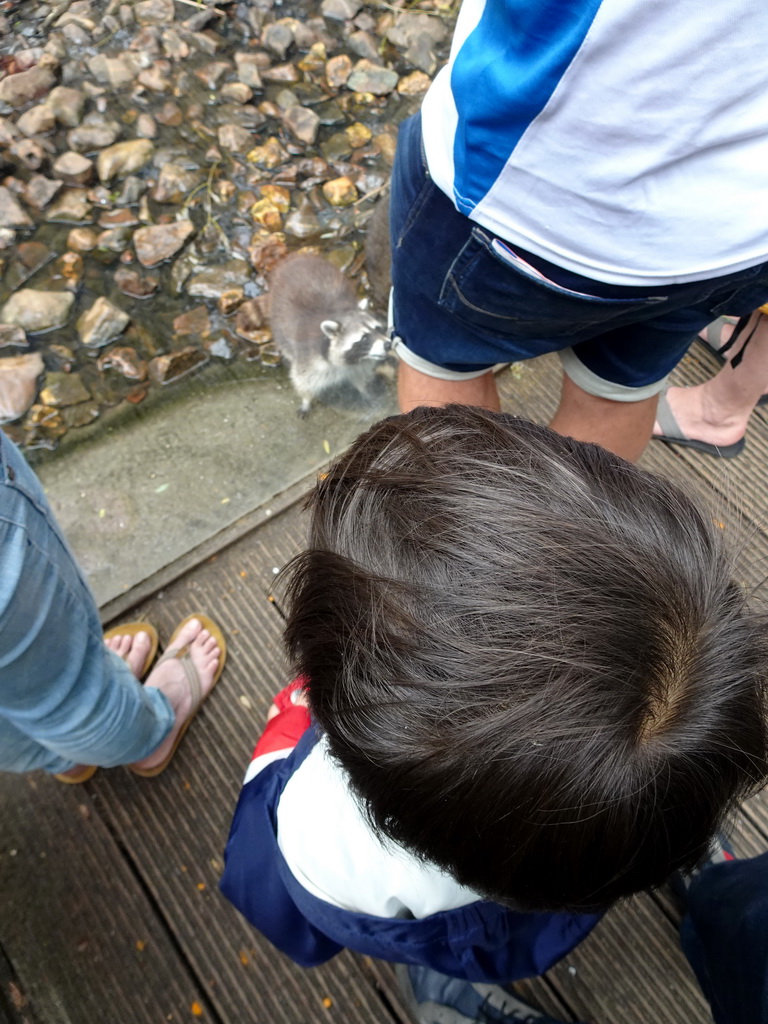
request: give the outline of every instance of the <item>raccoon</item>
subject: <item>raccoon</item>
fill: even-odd
[[[299,415],[307,416],[313,400],[341,385],[350,384],[366,399],[370,399],[376,366],[388,357],[389,341],[381,322],[358,304],[353,285],[339,270],[320,256],[307,253],[296,253],[287,257],[276,266],[270,278],[269,305],[271,330],[276,347],[289,363],[289,377],[301,400]]]

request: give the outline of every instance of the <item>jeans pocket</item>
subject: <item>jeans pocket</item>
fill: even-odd
[[[607,298],[571,290],[552,281],[521,258],[505,243],[476,226],[453,262],[443,282],[439,302],[442,308],[473,327],[494,333],[527,337],[569,337],[591,330],[597,333],[612,326],[619,318],[643,319],[654,314],[666,300],[666,296],[646,296],[622,298]]]

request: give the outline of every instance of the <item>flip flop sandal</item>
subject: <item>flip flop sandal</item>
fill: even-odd
[[[190,711],[179,732],[167,757],[159,764],[151,768],[142,769],[129,765],[129,769],[138,776],[148,778],[156,777],[168,767],[193,719],[220,679],[226,660],[227,652],[225,639],[222,632],[214,622],[204,614],[195,613],[188,616],[177,625],[169,641],[168,647],[157,663],[159,666],[163,661],[173,658],[179,661],[185,672],[192,698],[192,705]],[[202,693],[202,684],[189,652],[189,645],[174,649],[174,642],[185,625],[192,619],[197,619],[214,638],[220,650],[219,662],[211,685],[207,693]]]
[[[134,637],[140,632],[146,632],[150,638],[150,649],[140,670],[137,677],[140,680],[146,675],[156,656],[159,644],[159,637],[156,629],[152,624],[142,621],[136,621],[113,627],[104,633],[104,641],[118,635],[129,635]],[[89,780],[98,770],[97,766],[82,766],[82,771],[75,775],[68,775],[61,773],[53,775],[57,780],[66,784],[80,784]]]
[[[721,316],[707,326],[703,331],[698,334],[698,338],[715,356],[722,365],[726,363],[725,353],[734,345],[739,335],[745,328],[750,318],[738,318],[730,316]],[[735,328],[728,340],[724,342],[722,336],[723,328],[728,325]],[[768,393],[764,393],[756,402],[756,406],[763,406],[768,405]],[[736,366],[752,336],[751,333],[742,346],[740,353],[735,360]],[[761,313],[768,314],[768,304],[759,308]]]
[[[732,458],[737,456],[744,450],[746,442],[743,437],[733,444],[720,446],[700,440],[687,437],[682,431],[672,411],[667,398],[665,391],[659,398],[656,418],[663,432],[662,434],[653,434],[653,439],[694,449],[718,458]]]

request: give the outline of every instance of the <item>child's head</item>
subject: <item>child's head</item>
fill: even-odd
[[[455,405],[387,419],[363,435],[318,484],[310,500],[312,515],[309,550],[293,564],[287,642],[298,669],[308,676],[311,708],[379,832],[450,871],[457,880],[485,896],[526,909],[593,909],[657,883],[700,858],[726,810],[766,776],[765,682],[768,677],[768,640],[764,620],[749,611],[722,548],[722,532],[683,492],[596,446],[580,443],[520,419]]]

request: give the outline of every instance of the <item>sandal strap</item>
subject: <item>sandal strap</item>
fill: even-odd
[[[197,712],[202,704],[204,699],[201,680],[189,652],[189,644],[179,648],[170,648],[166,650],[156,664],[158,665],[167,660],[174,659],[180,662],[184,670],[191,694],[191,706],[188,719],[192,718]]]

